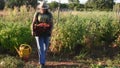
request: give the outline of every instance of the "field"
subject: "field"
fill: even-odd
[[[120,24],[119,17],[115,12],[95,11],[85,11],[79,12],[73,11],[70,11],[66,12],[60,12],[60,18],[58,22],[57,12],[52,12],[54,17],[54,26],[52,34],[50,43],[51,43],[47,56],[47,67],[50,68],[98,68],[119,68],[120,66]],[[0,67],[1,65],[5,66],[9,65],[12,67],[17,68],[22,66],[24,68],[37,68],[38,66],[37,58],[37,54],[35,40],[33,36],[31,36],[30,26],[32,21],[33,16],[35,11],[32,8],[28,11],[25,6],[24,6],[19,9],[17,8],[13,9],[15,10],[7,9],[6,10],[0,12],[0,60]],[[28,62],[24,62],[18,58],[17,54],[14,48],[14,46],[19,47],[19,45],[25,43],[31,45],[33,49],[30,59]],[[12,63],[12,65],[11,63],[13,59],[16,61]],[[8,61],[4,64],[1,63],[3,63],[3,61]],[[7,54],[12,56],[7,56],[3,54]],[[7,58],[2,58],[5,56]],[[16,63],[16,65],[13,64]]]

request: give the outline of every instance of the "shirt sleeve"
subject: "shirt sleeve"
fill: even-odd
[[[49,20],[49,24],[50,22],[51,27],[50,31],[52,31],[53,27],[53,17],[52,13],[48,14],[50,15],[49,18],[50,16]]]
[[[50,15],[50,22],[53,22],[53,16],[51,12]]]

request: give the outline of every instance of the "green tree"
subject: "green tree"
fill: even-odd
[[[6,5],[6,6],[10,8],[14,8],[15,6],[18,7],[22,6],[23,5],[29,6],[30,5],[33,7],[35,7],[37,3],[37,0],[7,0]]]
[[[30,1],[24,0],[8,0],[6,3],[7,7],[12,8],[16,7],[14,6],[19,7],[23,5],[28,5],[29,4],[31,0]]]
[[[79,3],[81,1],[77,0],[68,0],[70,4],[71,3]]]
[[[58,7],[58,2],[54,1],[50,3],[49,2],[50,9],[53,10],[57,9]]]
[[[69,8],[70,9],[75,10],[79,10],[80,8],[80,1],[78,0],[68,0],[69,2],[69,6],[68,4]]]
[[[0,10],[3,10],[5,6],[5,1],[4,0],[0,0]]]
[[[99,10],[109,10],[113,9],[114,1],[115,0],[88,0],[86,4],[85,5],[87,8],[91,8]]]
[[[94,1],[97,1],[95,0],[88,0],[86,4],[85,3],[85,8],[91,8],[91,9],[95,7],[95,5]]]
[[[68,8],[68,4],[61,4],[60,7],[63,8]]]

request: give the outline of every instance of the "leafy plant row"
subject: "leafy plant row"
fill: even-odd
[[[55,24],[55,27],[54,27],[52,36],[51,41],[51,46],[52,44],[51,50],[56,51],[63,51],[68,53],[68,52],[70,53],[76,51],[75,49],[77,46],[81,46],[89,48],[89,49],[94,47],[97,46],[110,47],[108,46],[112,47],[114,43],[115,44],[117,45],[115,46],[119,46],[118,43],[115,42],[119,40],[118,39],[120,28],[119,24],[120,22],[115,18],[117,17],[115,17],[113,12],[97,12],[99,13],[94,12],[90,12],[85,14],[84,12],[81,12],[76,15],[71,14],[69,15],[63,15],[61,18],[59,23]],[[79,49],[78,47],[77,50]]]
[[[23,43],[30,44],[31,44],[32,40],[33,42],[33,37],[31,36],[31,32],[30,27],[32,18],[32,14],[27,11],[25,6],[22,6],[19,10],[18,12],[18,8],[14,8],[14,10],[8,9],[6,12],[6,14],[0,17],[0,48],[2,49],[1,53],[2,51],[5,52],[10,52],[14,54],[15,48],[14,50],[14,46],[18,47],[20,44],[25,44]]]

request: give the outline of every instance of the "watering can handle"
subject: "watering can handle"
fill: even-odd
[[[32,51],[32,49],[30,45],[27,46],[30,48],[30,54]]]
[[[30,54],[32,51],[32,50],[31,46],[26,44],[22,44],[21,46],[25,46],[29,48],[30,50]]]

